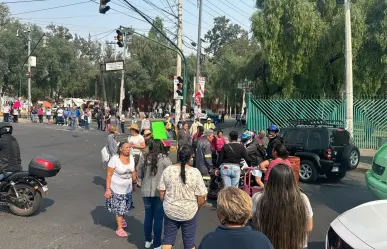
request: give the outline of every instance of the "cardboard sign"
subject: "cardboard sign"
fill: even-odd
[[[164,139],[168,139],[167,134],[165,130],[164,123],[162,122],[152,122],[152,131],[154,139],[158,139],[162,140]]]

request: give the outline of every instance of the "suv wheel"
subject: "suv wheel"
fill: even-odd
[[[356,169],[360,161],[360,153],[358,149],[354,146],[349,145],[344,148],[342,156],[342,160],[343,164],[347,170],[351,170]]]
[[[314,182],[316,181],[318,177],[318,173],[315,165],[316,164],[309,160],[301,160],[300,165],[300,169],[299,173],[300,179],[302,182]]]
[[[330,172],[325,174],[329,180],[335,181],[339,181],[345,177],[346,175],[346,171],[341,171],[339,172]]]

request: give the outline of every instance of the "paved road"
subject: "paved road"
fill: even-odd
[[[65,249],[70,248],[74,249],[87,248],[99,249],[106,248],[143,248],[144,244],[143,233],[143,219],[144,213],[143,204],[139,193],[135,194],[134,200],[136,208],[127,216],[129,237],[125,239],[119,238],[114,234],[115,223],[114,217],[105,210],[103,197],[105,177],[105,173],[100,162],[100,150],[105,141],[105,136],[98,132],[80,133],[73,133],[56,126],[38,126],[34,124],[15,124],[15,133],[21,145],[22,157],[24,166],[33,157],[43,153],[51,154],[59,158],[63,166],[59,175],[49,179],[49,196],[45,199],[38,215],[27,218],[18,217],[8,213],[6,208],[0,209],[0,223],[3,229],[0,235],[0,248],[25,249],[23,248],[38,249],[46,248]],[[324,248],[325,233],[331,221],[339,214],[362,203],[373,200],[364,183],[364,172],[356,171],[351,173],[340,183],[330,183],[322,178],[317,184],[306,185],[302,184],[302,187],[311,200],[314,211],[314,220],[315,226],[310,238],[309,248],[316,249]],[[201,210],[198,232],[197,243],[208,232],[213,230],[218,224],[214,207],[206,207]],[[183,248],[181,237],[178,237],[175,249]]]

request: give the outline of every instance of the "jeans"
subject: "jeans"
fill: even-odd
[[[240,166],[237,164],[227,164],[227,163],[221,165],[220,170],[221,176],[223,180],[224,186],[227,187],[231,186],[238,187],[240,178],[241,170]]]
[[[159,197],[143,197],[144,204],[145,210],[144,227],[145,239],[148,243],[152,241],[152,229],[154,237],[153,240],[154,247],[161,247],[161,240],[163,221],[164,214],[163,205]]]
[[[1,174],[0,175],[0,181],[1,181],[11,175],[12,175],[12,172],[5,172]]]
[[[37,114],[32,114],[32,122],[36,122],[37,120]]]
[[[8,122],[9,120],[9,113],[5,113],[3,114],[4,120],[4,122]]]
[[[98,130],[102,130],[103,126],[102,121],[101,119],[97,119],[98,129]]]
[[[90,130],[90,125],[86,120],[85,125],[85,130],[88,130],[86,131]]]
[[[165,215],[164,222],[164,234],[163,245],[172,245],[172,247],[175,243],[176,238],[179,227],[182,231],[183,242],[184,246],[184,249],[190,249],[195,248],[195,244],[197,227],[198,215],[199,217],[198,211],[191,220],[185,221],[176,221],[169,218]]]
[[[122,134],[125,134],[125,123],[123,122],[121,122],[121,128]]]
[[[72,130],[76,130],[76,127],[77,121],[75,117],[72,117],[71,120],[72,126],[71,124],[72,128],[71,126]]]

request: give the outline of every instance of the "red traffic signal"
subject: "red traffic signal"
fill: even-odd
[[[107,3],[111,1],[109,0],[100,0],[100,4],[99,11],[101,14],[105,14],[109,9],[110,11],[110,6],[107,6]]]

